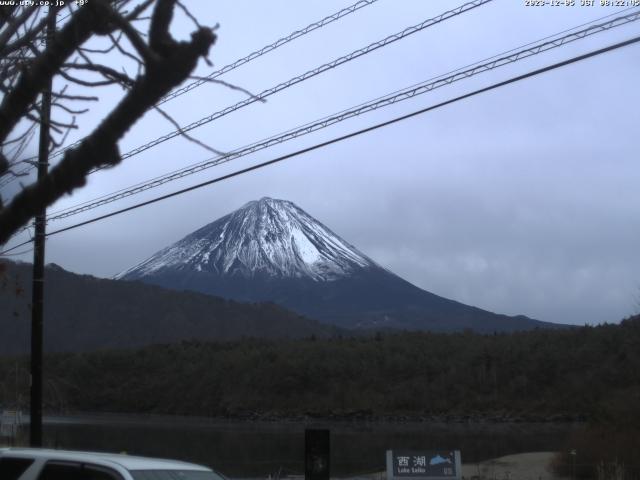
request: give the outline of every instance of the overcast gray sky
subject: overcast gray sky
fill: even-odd
[[[187,234],[262,195],[291,200],[382,265],[427,291],[496,312],[525,315],[542,320],[575,324],[613,322],[640,310],[640,220],[638,146],[640,118],[640,45],[635,45],[478,96],[394,125],[219,184],[48,239],[47,259],[75,272],[111,277]],[[502,52],[624,9],[594,5],[527,7],[524,0],[497,0],[353,61],[193,131],[194,136],[221,150],[230,150]],[[463,3],[455,1],[379,0],[375,4],[291,43],[220,78],[257,92]],[[438,102],[512,76],[638,35],[639,21],[348,121],[117,203],[49,225],[58,228],[226,173]],[[202,24],[221,24],[211,58],[217,68],[352,3],[347,0],[327,1],[216,2],[185,0]],[[92,175],[87,186],[49,209],[55,211],[211,157],[210,153],[180,137],[131,158],[115,169]],[[209,83],[165,105],[165,109],[184,125],[246,98],[240,93]],[[121,143],[123,153],[174,128],[153,111]],[[118,97],[118,90],[106,91],[70,142],[89,132]],[[175,22],[175,35],[186,36],[194,26],[180,17]],[[197,72],[203,76],[212,70],[203,63]]]

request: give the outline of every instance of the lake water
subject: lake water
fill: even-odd
[[[584,428],[580,424],[472,423],[467,424],[435,423],[344,422],[253,422],[163,417],[117,416],[84,416],[80,417],[49,417],[45,418],[44,439],[46,446],[61,448],[116,452],[179,459],[207,465],[231,477],[264,477],[279,471],[290,474],[304,474],[304,428],[329,428],[331,432],[331,471],[334,476],[350,476],[384,470],[386,449],[461,449],[463,463],[471,463],[510,454],[534,451],[554,451],[567,447],[568,438],[573,431]]]

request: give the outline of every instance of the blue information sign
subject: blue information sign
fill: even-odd
[[[404,479],[417,480],[426,480],[461,479],[461,460],[460,451],[456,450],[426,451],[387,450],[387,480],[400,480]]]

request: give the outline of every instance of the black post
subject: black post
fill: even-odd
[[[305,480],[329,480],[330,476],[330,431],[327,429],[305,429]]]
[[[31,373],[30,396],[30,446],[35,447],[42,447],[43,357],[43,328],[44,282],[46,209],[43,208],[35,217],[35,228],[32,288],[32,319],[31,342]],[[51,78],[42,93],[41,118],[39,140],[38,165],[37,175],[39,180],[48,174],[48,158],[50,139],[50,116],[52,83]],[[47,44],[56,27],[56,15],[50,15],[47,27]]]

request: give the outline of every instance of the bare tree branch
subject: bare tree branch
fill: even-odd
[[[173,40],[169,32],[170,24],[173,16],[175,0],[158,0],[152,16],[149,34],[149,45],[152,50],[164,56],[167,49],[171,48]]]
[[[7,54],[6,49],[12,37],[17,33],[19,29],[28,19],[32,15],[36,12],[38,7],[33,5],[24,9],[22,13],[17,18],[13,19],[10,17],[7,18],[8,28],[5,29],[0,37],[0,54]]]
[[[158,106],[154,105],[154,109],[157,111],[166,119],[178,130],[181,135],[191,142],[195,144],[200,146],[208,151],[217,155],[225,155],[226,152],[219,151],[199,140],[193,137],[183,130],[179,123],[168,114],[164,110]]]
[[[133,60],[140,66],[144,65],[143,61],[137,57],[128,52],[127,50],[122,47],[120,41],[120,37],[114,37],[111,33],[109,36],[113,44],[118,51],[125,56]]]
[[[205,77],[195,76],[190,76],[191,79],[199,80],[212,83],[218,84],[226,87],[232,90],[240,91],[240,92],[244,93],[251,98],[258,101],[262,103],[267,103],[266,99],[259,96],[244,88],[228,82],[218,79]]]
[[[0,143],[2,143],[20,120],[30,104],[34,103],[39,92],[43,90],[45,83],[59,71],[62,65],[78,46],[85,42],[94,32],[102,26],[110,8],[106,0],[93,0],[75,14],[60,32],[56,33],[46,51],[34,60],[30,68],[22,73],[14,89],[5,97],[0,105]]]
[[[43,32],[48,21],[48,17],[51,15],[55,15],[57,10],[52,9],[45,18],[41,19],[38,25],[36,26],[29,27],[25,35],[10,44],[2,39],[0,39],[0,55],[5,56],[28,45],[36,39]],[[2,35],[9,35],[9,40],[13,34],[10,35],[10,30],[5,31]]]
[[[117,12],[113,12],[113,20],[115,23],[122,31],[141,57],[145,63],[147,63],[159,61],[157,54],[147,45],[130,22],[121,17]]]
[[[73,76],[69,74],[63,70],[60,70],[59,74],[68,81],[78,85],[89,87],[98,87],[102,86],[111,85],[118,82],[114,80],[91,81],[83,80]]]
[[[150,24],[147,48],[152,54],[144,55],[144,71],[134,80],[108,67],[101,68],[88,64],[78,70],[93,71],[106,77],[130,85],[123,98],[92,133],[83,139],[77,147],[67,150],[62,159],[48,174],[16,195],[8,206],[0,211],[0,244],[5,243],[15,231],[24,225],[41,209],[86,183],[86,176],[94,169],[117,165],[121,160],[117,143],[135,123],[166,94],[187,79],[195,68],[199,59],[206,57],[215,40],[215,35],[211,29],[201,28],[195,31],[188,42],[178,42],[168,33],[176,0],[156,0]],[[20,119],[28,115],[33,107],[37,113],[36,97],[46,79],[62,73],[68,58],[92,35],[107,35],[113,39],[113,28],[122,29],[121,16],[107,0],[92,0],[87,6],[77,10],[43,53],[34,59],[29,70],[22,73],[14,88],[8,92],[0,106],[0,142],[4,141]],[[56,101],[75,99],[90,100],[95,98],[67,94],[63,91],[53,95]],[[50,121],[52,126],[75,127],[75,122],[70,123]]]
[[[146,0],[136,7],[131,13],[125,14],[125,19],[130,22],[140,19],[140,15],[150,7],[156,0]]]

